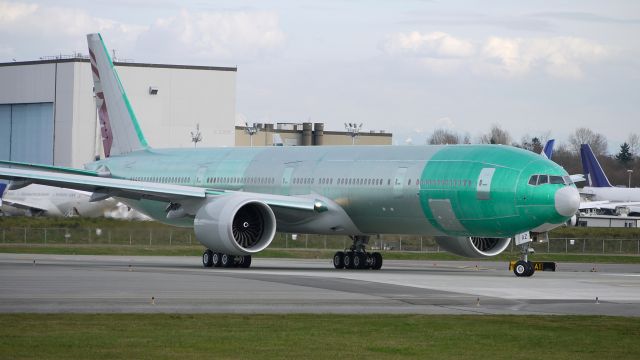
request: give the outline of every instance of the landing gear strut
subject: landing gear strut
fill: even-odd
[[[378,252],[370,253],[365,250],[369,240],[370,236],[351,236],[353,243],[349,250],[339,251],[334,254],[333,260],[333,264],[336,269],[340,269],[344,268],[349,269],[369,269],[378,270],[382,267],[383,259],[382,255]]]
[[[249,268],[251,264],[251,255],[232,255],[215,252],[207,248],[202,255],[203,267],[223,267],[230,268],[232,267]]]

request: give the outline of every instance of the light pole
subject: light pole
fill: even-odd
[[[202,141],[202,135],[199,129],[199,123],[197,123],[196,126],[196,130],[194,133],[192,130],[191,135],[192,140],[191,140],[194,144],[194,148],[197,147],[197,143],[201,141]]]
[[[245,126],[245,131],[249,134],[250,138],[250,145],[252,148],[253,144],[253,135],[255,135],[258,131],[259,130],[255,123],[251,126],[247,125],[249,124],[245,122],[246,128]]]
[[[632,168],[627,170],[628,174],[628,188],[631,188],[631,176],[633,172]]]
[[[363,124],[361,122],[358,126],[356,123],[344,123],[345,128],[348,135],[351,136],[352,140],[352,145],[355,145],[355,140],[357,136],[358,136]]]

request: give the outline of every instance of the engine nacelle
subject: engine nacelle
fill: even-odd
[[[472,258],[478,258],[489,257],[497,255],[504,251],[508,246],[512,238],[497,238],[475,237],[436,237],[436,241],[440,247],[447,251],[457,255]]]
[[[197,211],[194,222],[194,230],[198,241],[213,251],[234,255],[250,255],[265,249],[274,238],[276,229],[276,220],[273,212],[269,206],[262,202],[248,197],[242,194],[233,194],[218,197],[210,200]]]

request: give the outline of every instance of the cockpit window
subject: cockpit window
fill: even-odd
[[[532,175],[529,180],[529,185],[533,185],[554,184],[569,185],[573,184],[572,180],[571,180],[570,176],[545,175],[544,175]]]
[[[549,182],[552,184],[564,184],[564,180],[562,176],[549,176]]]
[[[549,183],[548,182],[548,176],[546,175],[539,175],[537,184],[540,185]]]

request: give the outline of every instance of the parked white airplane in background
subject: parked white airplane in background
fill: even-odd
[[[622,214],[636,213],[640,213],[640,188],[634,188],[618,187],[612,186],[593,152],[588,144],[581,144],[581,158],[585,177],[588,185],[579,190],[581,197],[588,201],[582,201],[580,205],[580,210],[594,209],[605,210],[616,213],[620,213],[623,208]]]
[[[107,216],[128,218],[130,215],[118,207],[122,205],[112,198],[94,202],[90,202],[91,193],[83,191],[33,184],[17,190],[6,190],[6,184],[0,184],[1,206],[2,213],[5,215],[52,216],[72,216],[95,217]]]

